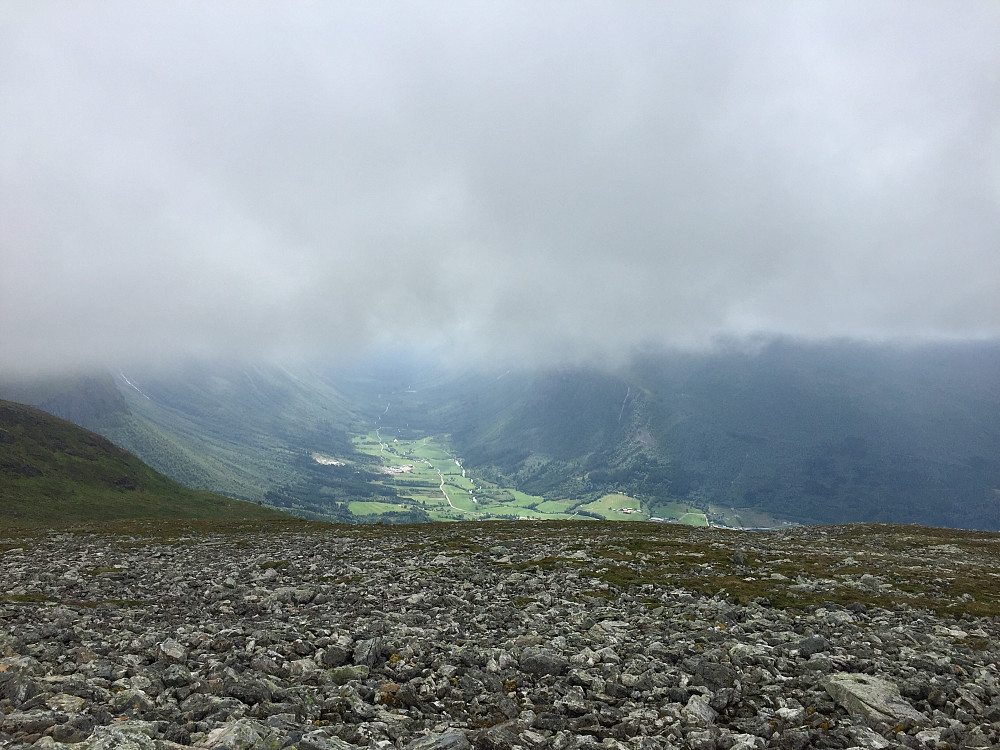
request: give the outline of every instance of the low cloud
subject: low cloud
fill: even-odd
[[[815,338],[960,338],[1000,336],[1000,88],[1000,15],[991,4],[833,2],[774,4],[689,3],[315,4],[82,3],[57,5],[16,2],[0,25],[0,368],[31,370],[215,356],[256,358],[349,357],[376,349],[421,346],[446,358],[550,363],[615,357],[648,345],[704,346],[717,338],[775,334]]]

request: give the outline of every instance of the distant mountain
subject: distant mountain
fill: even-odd
[[[674,467],[673,490],[680,494],[692,494],[722,506],[761,508],[781,517],[804,522],[883,521],[991,529],[1000,529],[1000,347],[995,344],[960,344],[907,348],[842,343],[810,346],[775,342],[755,353],[735,352],[667,361],[656,357],[637,364],[629,375],[649,397],[647,427],[655,442],[655,452]]]
[[[911,347],[864,345],[852,342],[817,344],[769,341],[753,349],[736,347],[702,354],[662,353],[645,355],[613,371],[571,367],[541,371],[453,372],[396,359],[351,371],[208,365],[171,372],[132,372],[33,386],[33,403],[84,423],[185,484],[327,517],[352,520],[345,504],[352,499],[393,500],[367,458],[356,453],[351,438],[379,428],[384,438],[449,435],[452,452],[478,477],[550,499],[595,498],[616,491],[638,498],[655,516],[657,506],[677,500],[701,506],[713,519],[749,525],[768,518],[804,523],[883,521],[1000,530],[1000,345],[995,342]],[[319,465],[312,457],[315,452],[347,461],[345,466]]]
[[[619,491],[641,498],[651,506],[674,497],[711,508],[750,509],[801,523],[885,521],[990,529],[1000,529],[1000,347],[994,343],[911,347],[867,346],[854,343],[806,345],[775,341],[754,350],[736,349],[705,354],[659,354],[642,357],[613,373],[581,369],[428,380],[381,395],[393,405],[383,418],[388,430],[448,432],[466,467],[515,485],[529,493],[565,497]]]
[[[0,519],[44,523],[139,518],[274,518],[282,514],[254,504],[189,489],[155,471],[134,456],[94,433],[35,408],[7,401],[0,401]]]

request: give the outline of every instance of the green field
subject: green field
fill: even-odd
[[[401,511],[401,507],[395,504],[380,502],[357,501],[349,503],[350,512],[356,515],[374,515]]]
[[[692,526],[708,526],[709,522],[704,510],[689,504],[675,501],[667,501],[654,504],[650,509],[650,517],[660,518]]]
[[[574,517],[573,508],[577,503],[572,500],[549,500],[479,480],[463,468],[459,460],[452,454],[445,437],[428,437],[412,440],[383,437],[377,430],[354,438],[356,451],[378,458],[386,474],[382,483],[398,492],[399,504],[351,502],[351,513],[362,514],[384,513],[415,508],[425,511],[435,520],[477,520],[503,518],[567,519]]]
[[[355,436],[353,443],[358,452],[377,458],[385,474],[379,483],[396,492],[398,502],[351,502],[348,507],[354,515],[374,515],[419,509],[435,520],[480,520],[504,518],[562,520],[569,519],[648,520],[652,517],[691,526],[708,526],[709,519],[704,510],[684,502],[664,501],[648,505],[626,494],[614,493],[586,502],[576,499],[543,498],[481,480],[462,466],[460,460],[451,452],[447,436],[430,436],[411,440],[384,436],[377,430],[364,435]],[[715,523],[726,523],[730,517],[720,515],[720,509],[712,508],[711,515]]]
[[[576,510],[596,515],[609,520],[648,520],[649,514],[641,511],[641,505],[640,501],[627,495],[616,493],[604,495],[596,501],[579,506]]]
[[[743,508],[732,508],[710,505],[708,509],[714,523],[734,528],[779,528],[794,525],[759,509]]]

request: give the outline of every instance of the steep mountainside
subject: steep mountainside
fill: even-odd
[[[379,429],[383,438],[417,439],[429,435],[449,435],[451,450],[477,477],[548,499],[594,499],[612,491],[638,498],[652,512],[675,499],[698,505],[719,521],[753,518],[753,511],[797,522],[893,521],[1000,530],[1000,345],[994,343],[905,348],[852,343],[807,345],[776,341],[753,350],[739,349],[702,354],[660,354],[644,356],[613,372],[574,368],[543,371],[449,372],[395,359],[347,372],[205,365],[171,373],[119,373],[113,377],[83,379],[47,391],[35,385],[35,403],[81,421],[185,484],[349,520],[345,502],[362,498],[393,502],[367,458],[356,453],[350,438]],[[342,467],[320,466],[311,456],[317,452],[349,461]]]
[[[849,345],[805,348],[776,344],[754,355],[735,354],[668,363],[658,359],[638,364],[633,376],[655,399],[650,419],[650,433],[656,437],[658,452],[676,467],[674,490],[680,494],[692,492],[720,505],[763,508],[780,516],[803,521],[897,521],[986,528],[1000,528],[1000,350],[995,346],[970,345],[904,350]]]
[[[8,401],[0,401],[0,519],[47,523],[125,518],[274,518],[281,514],[257,505],[189,489],[155,471],[105,438],[37,409]]]
[[[582,370],[457,379],[428,387],[414,386],[382,394],[392,406],[382,419],[388,428],[448,432],[468,468],[505,479],[529,493],[569,496],[620,490],[652,504],[674,497],[695,501],[704,507],[751,508],[800,522],[891,521],[993,529],[1000,528],[1000,346],[971,344],[908,349],[844,344],[807,347],[776,342],[755,351],[645,357],[612,375]]]
[[[350,403],[318,377],[307,375],[305,381],[285,368],[216,364],[191,366],[171,371],[126,372],[24,385],[8,385],[0,390],[0,395],[16,398],[87,427],[142,457],[149,465],[186,485],[254,501],[262,501],[269,489],[297,480],[303,460],[314,450],[332,454],[351,450],[349,433],[355,420]]]

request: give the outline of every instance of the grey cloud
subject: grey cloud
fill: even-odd
[[[773,334],[902,338],[1000,336],[995,280],[1000,278],[1000,15],[991,4],[896,3],[534,3],[298,4],[92,3],[61,5],[20,2],[0,22],[0,367],[47,367],[192,356],[350,356],[372,347],[425,346],[450,356],[551,362],[617,356],[647,344],[703,345],[719,336]]]

